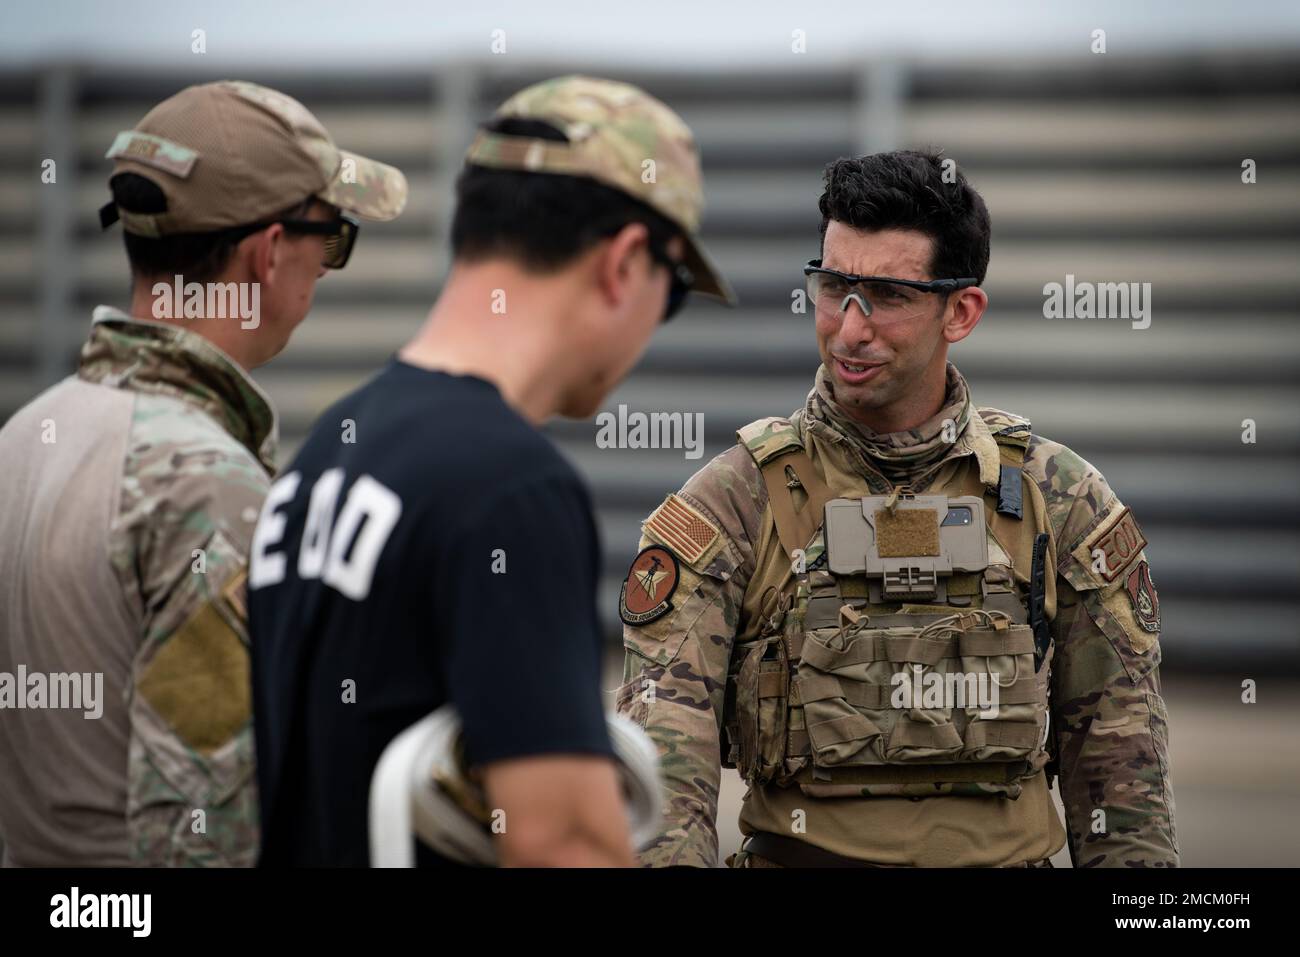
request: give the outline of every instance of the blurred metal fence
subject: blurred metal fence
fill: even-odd
[[[1040,434],[1067,443],[1101,470],[1143,525],[1162,602],[1166,661],[1171,668],[1265,667],[1300,672],[1300,334],[1295,327],[1300,294],[1300,80],[1293,51],[1272,55],[1204,55],[1155,58],[960,63],[874,61],[861,69],[754,73],[664,72],[626,75],[677,108],[697,132],[706,169],[706,241],[743,298],[736,312],[700,303],[660,333],[636,373],[606,403],[611,410],[703,412],[707,441],[703,459],[687,460],[682,450],[598,450],[593,423],[556,423],[550,431],[592,483],[607,556],[601,608],[613,638],[618,583],[636,546],[639,520],[756,416],[788,413],[803,402],[817,362],[810,319],[789,309],[803,261],[816,255],[820,169],[834,157],[897,146],[940,146],[961,165],[988,201],[994,224],[989,313],[952,357],[971,382],[976,402],[1025,413]],[[447,267],[445,237],[454,176],[475,124],[512,90],[559,69],[500,70],[493,61],[411,72],[330,75],[245,70],[244,76],[283,89],[308,103],[343,145],[398,164],[412,181],[409,211],[393,224],[367,225],[349,268],[319,284],[314,311],[284,355],[256,374],[279,406],[285,462],[323,407],[374,371],[419,325]],[[0,73],[0,411],[5,416],[72,367],[94,303],[127,301],[127,268],[118,236],[100,236],[94,213],[106,197],[104,151],[114,136],[172,91],[217,75],[93,68],[63,63],[36,73]],[[1043,286],[1069,275],[1093,282],[1151,282],[1154,313],[1150,328],[1137,331],[1121,320],[1045,320]],[[41,160],[57,160],[57,182],[41,184]],[[1246,158],[1258,164],[1258,183],[1241,182]],[[1246,418],[1256,422],[1257,442],[1241,440]]]

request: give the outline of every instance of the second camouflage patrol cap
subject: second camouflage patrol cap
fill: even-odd
[[[167,204],[162,212],[133,212],[108,203],[99,216],[104,228],[120,218],[127,232],[147,237],[208,232],[257,223],[313,196],[368,220],[391,220],[400,214],[407,200],[407,181],[399,169],[338,148],[319,120],[298,101],[276,90],[244,81],[221,81],[188,87],[154,107],[130,130],[120,132],[105,156],[116,161],[112,176],[126,171],[147,177],[161,189]]]
[[[466,154],[467,163],[522,171],[587,176],[643,202],[684,230],[686,245],[685,261],[696,277],[692,288],[735,305],[736,295],[698,243],[698,235],[703,207],[703,188],[698,152],[689,126],[665,104],[632,85],[603,79],[574,75],[541,81],[511,96],[494,111],[493,119],[522,118],[543,121],[559,129],[569,142],[480,131]]]

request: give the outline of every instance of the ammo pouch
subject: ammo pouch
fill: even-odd
[[[1036,774],[1047,763],[1049,660],[1036,671],[1033,630],[1000,611],[923,612],[906,605],[902,613],[864,615],[850,604],[841,606],[841,623],[802,630],[803,614],[785,612],[782,633],[766,635],[739,648],[734,679],[733,761],[749,784],[797,785],[812,797],[881,795],[925,796],[944,793],[1019,796],[1023,780]],[[812,600],[812,607],[839,599],[828,596]]]
[[[806,631],[788,705],[802,712],[803,733],[790,735],[791,750],[808,754],[810,772],[799,781],[807,793],[819,796],[851,794],[918,794],[951,792],[957,784],[974,785],[978,791],[1019,796],[1019,780],[1045,765],[1047,669],[1035,670],[1033,632],[1027,624],[1012,622],[1005,613],[978,610],[957,614],[886,614],[861,618],[847,625]],[[894,765],[906,765],[913,773],[891,774]]]
[[[793,668],[788,652],[791,640],[798,641],[799,625],[795,615],[786,608],[788,601],[783,601],[781,606],[767,618],[757,640],[739,646],[733,658],[733,671],[729,678],[728,694],[734,695],[727,732],[732,745],[730,763],[748,780],[770,780],[781,775],[785,758],[791,676]]]

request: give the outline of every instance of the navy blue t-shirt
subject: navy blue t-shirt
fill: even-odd
[[[370,778],[382,750],[397,734],[448,701],[462,716],[468,757],[473,764],[546,753],[611,753],[600,696],[600,638],[595,601],[600,552],[588,494],[579,476],[553,445],[507,405],[494,385],[482,379],[427,370],[393,359],[379,375],[328,409],[270,491],[251,548],[248,596],[263,865],[367,866],[369,860],[367,810]],[[446,863],[421,846],[420,864]]]

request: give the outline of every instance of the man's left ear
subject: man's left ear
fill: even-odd
[[[943,334],[946,341],[954,343],[967,337],[978,323],[987,306],[987,294],[978,286],[958,291],[952,302],[952,308],[944,325]]]
[[[630,223],[613,236],[601,258],[600,279],[603,290],[612,303],[620,299],[620,288],[625,285],[630,271],[636,268],[634,264],[636,252],[647,240],[648,232],[642,223]]]
[[[280,265],[283,252],[282,242],[285,232],[284,227],[279,224],[273,224],[265,231],[258,235],[256,248],[252,252],[252,259],[250,263],[256,282],[267,283],[273,280],[276,269]]]

